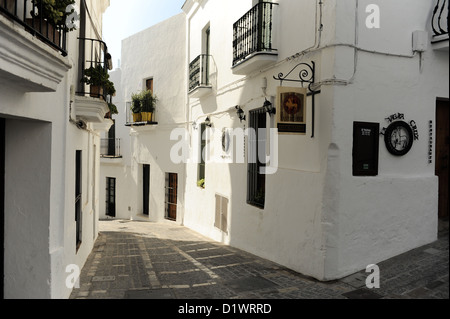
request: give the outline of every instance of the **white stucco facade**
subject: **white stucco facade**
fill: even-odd
[[[111,124],[108,119],[102,120],[108,104],[101,102],[97,111],[101,120],[97,122],[85,121],[81,129],[76,123],[84,113],[77,110],[78,102],[84,99],[74,96],[79,83],[79,30],[68,32],[67,37],[67,56],[62,56],[59,52],[24,30],[19,24],[0,13],[0,117],[4,124],[5,162],[4,201],[4,254],[4,283],[3,292],[6,299],[67,299],[73,289],[65,283],[67,278],[74,271],[66,272],[66,266],[73,265],[82,268],[98,235],[100,152],[100,132],[107,129]],[[93,21],[86,22],[86,37],[96,37],[94,29],[101,33],[101,16],[109,5],[109,1],[85,1]],[[76,151],[81,151],[81,206],[80,239],[77,248],[75,212]],[[92,99],[82,105],[92,105]],[[80,1],[76,1],[77,7],[80,8]]]
[[[170,156],[171,145],[170,136],[173,129],[186,126],[186,99],[185,30],[184,14],[182,13],[142,31],[122,41],[122,51],[121,68],[112,72],[112,78],[119,92],[115,98],[120,113],[116,116],[116,137],[121,138],[122,160],[115,164],[107,160],[102,161],[102,179],[112,177],[117,179],[116,202],[116,218],[123,218],[136,220],[159,221],[166,220],[165,210],[166,173],[177,174],[179,186],[184,185],[185,173],[184,166],[172,163]],[[142,125],[134,125],[131,117],[127,120],[132,94],[140,92],[146,88],[146,82],[149,78],[153,80],[153,93],[158,99],[153,117],[154,124]],[[148,213],[144,213],[143,165],[150,165]],[[184,209],[183,188],[179,187],[176,222],[181,223]],[[109,218],[103,209],[102,210],[103,218]]]

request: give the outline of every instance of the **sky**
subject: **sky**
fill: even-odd
[[[182,12],[181,8],[186,0],[110,0],[110,6],[103,15],[103,39],[106,43],[113,59],[114,68],[118,67],[118,61],[121,57],[121,41],[126,38],[136,33],[152,26],[177,14]]]

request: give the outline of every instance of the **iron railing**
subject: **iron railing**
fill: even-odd
[[[101,148],[100,150],[102,159],[103,158],[120,158],[122,157],[121,150],[121,139],[119,138],[104,138],[106,139],[101,139]]]
[[[152,125],[156,125],[158,124],[155,111],[153,111],[151,116],[151,120],[143,118],[141,113],[137,114],[139,115],[134,115],[132,111],[132,102],[127,102],[126,105],[126,122],[125,126],[139,126]]]
[[[99,86],[86,84],[81,81],[87,74],[87,70],[91,68],[99,68],[99,70],[105,74],[108,74],[108,70],[112,69],[111,55],[108,52],[108,48],[105,42],[101,40],[88,38],[79,38],[81,55],[80,60],[80,81],[79,88],[76,95],[84,96],[88,96],[102,99],[112,104],[112,99],[108,92],[108,88],[106,82],[102,82],[103,84]],[[105,77],[109,78],[109,75]]]
[[[238,21],[234,23],[233,28],[234,35],[233,38],[233,66],[244,60],[251,55],[257,52],[273,52],[278,50],[273,47],[273,18],[274,6],[279,4],[268,2],[263,2],[257,4],[242,17]]]
[[[449,0],[437,0],[433,12],[432,18],[432,22],[433,38],[434,38],[446,35],[448,40],[449,21],[448,23],[449,4]]]
[[[210,81],[209,77],[210,69],[210,55],[202,54],[197,57],[190,63],[189,68],[189,93],[199,87],[206,86],[210,86]]]
[[[63,24],[57,25],[45,17],[45,14],[38,14],[45,12],[43,9],[43,1],[31,0],[0,0],[0,13],[1,13],[24,27],[24,29],[54,49],[60,52],[63,56],[67,56],[67,29],[64,18],[63,16],[62,23]]]

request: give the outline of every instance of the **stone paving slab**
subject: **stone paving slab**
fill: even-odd
[[[445,299],[449,299],[448,252],[448,232],[441,235],[437,242],[396,257],[379,264],[381,275],[380,288],[370,290],[364,286],[368,273],[362,271],[337,281],[329,282],[321,282],[297,273],[277,264],[257,257],[241,250],[214,242],[186,228],[169,223],[151,223],[147,222],[111,220],[99,222],[101,232],[93,250],[81,272],[80,289],[73,289],[70,299],[255,299]]]

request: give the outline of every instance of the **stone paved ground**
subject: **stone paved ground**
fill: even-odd
[[[379,264],[381,275],[381,288],[370,290],[364,286],[368,273],[362,271],[346,278],[328,283],[323,283],[301,275],[283,267],[240,250],[211,241],[187,228],[167,223],[116,221],[101,221],[101,233],[90,256],[81,273],[80,288],[73,291],[70,299],[279,299],[449,299],[449,274],[448,270],[449,252],[448,231],[441,234],[437,242],[414,250]]]

